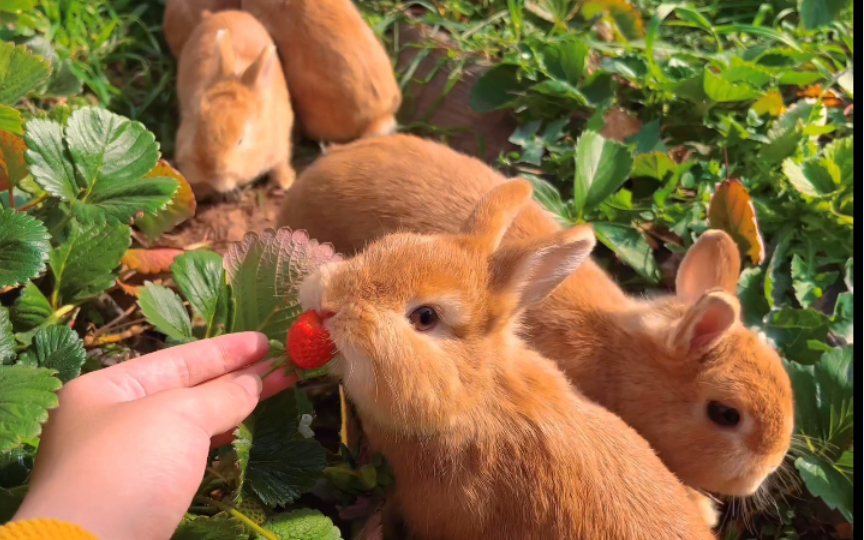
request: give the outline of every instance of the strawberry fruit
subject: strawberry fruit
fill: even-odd
[[[319,314],[312,309],[301,314],[289,329],[287,339],[287,349],[290,360],[298,367],[304,369],[317,369],[329,362],[335,353],[335,346],[331,340],[328,332],[322,325],[323,320]]]

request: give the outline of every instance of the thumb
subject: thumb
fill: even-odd
[[[245,372],[241,374],[225,376],[180,392],[183,396],[173,404],[176,412],[192,420],[211,437],[234,428],[252,413],[259,400],[262,390],[262,380],[256,373]]]

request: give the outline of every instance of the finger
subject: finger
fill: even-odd
[[[108,399],[117,400],[134,400],[165,390],[195,386],[260,360],[266,356],[269,346],[267,339],[263,334],[255,332],[243,332],[200,341],[159,351],[94,373],[93,377],[99,379],[100,393]]]
[[[263,381],[263,388],[260,399],[262,401],[278,393],[294,386],[298,379],[296,373],[284,374],[284,369],[279,369],[269,374]],[[212,438],[211,447],[216,448],[230,444],[233,440],[234,436],[234,432],[237,426],[233,426],[232,428],[224,433],[217,435]],[[266,361],[253,365],[239,373],[253,372],[263,377],[272,367],[272,361]]]
[[[189,419],[211,437],[225,432],[241,422],[252,413],[260,398],[263,383],[257,374],[246,372],[235,376],[224,377],[184,390],[169,394],[165,394],[166,398],[170,395],[171,405],[175,412]]]

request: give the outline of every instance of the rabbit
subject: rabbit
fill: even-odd
[[[163,17],[163,30],[165,39],[174,58],[179,58],[184,45],[195,28],[201,20],[204,12],[214,12],[226,10],[239,10],[241,6],[241,0],[166,0]]]
[[[313,140],[332,143],[348,142],[357,138],[392,133],[398,127],[394,115],[400,106],[402,98],[391,63],[386,52],[351,0],[242,0],[242,7],[265,25],[277,44],[299,124],[303,133]]]
[[[776,352],[739,321],[740,304],[735,295],[740,259],[735,243],[721,230],[705,233],[690,249],[677,272],[677,293],[646,301],[629,296],[590,258],[547,298],[526,310],[522,334],[543,356],[553,359],[587,397],[617,414],[647,440],[670,470],[691,488],[723,495],[751,496],[782,461],[790,445],[793,426],[793,399],[790,381]],[[396,231],[427,233],[455,233],[482,195],[506,179],[481,162],[437,143],[402,134],[354,142],[332,150],[307,169],[287,193],[277,224],[307,230],[311,236],[334,244],[338,251],[351,255],[379,236]],[[540,238],[561,231],[561,224],[534,201],[522,208],[504,242]]]
[[[179,61],[177,85],[181,118],[178,130],[176,159],[178,167],[197,193],[212,191],[226,193],[251,182],[257,177],[269,171],[272,180],[284,189],[294,181],[295,173],[291,165],[291,133],[294,118],[287,89],[274,45],[263,26],[248,13],[237,11],[222,11],[211,14],[207,11],[185,45]]]
[[[331,368],[357,409],[372,450],[382,454],[393,469],[395,482],[384,509],[383,535],[387,540],[404,525],[404,530],[425,540],[500,540],[709,539],[714,537],[678,479],[665,468],[648,444],[618,417],[580,395],[553,362],[533,350],[516,335],[520,313],[549,294],[588,257],[596,241],[589,225],[560,230],[519,243],[499,244],[518,211],[531,199],[531,184],[517,179],[495,187],[479,201],[457,232],[432,235],[396,233],[380,238],[349,260],[325,264],[300,284],[299,298],[302,308],[319,312],[338,352]]]

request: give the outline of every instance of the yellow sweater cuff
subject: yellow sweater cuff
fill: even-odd
[[[0,527],[0,540],[100,540],[78,525],[57,520],[40,518],[13,522]]]

